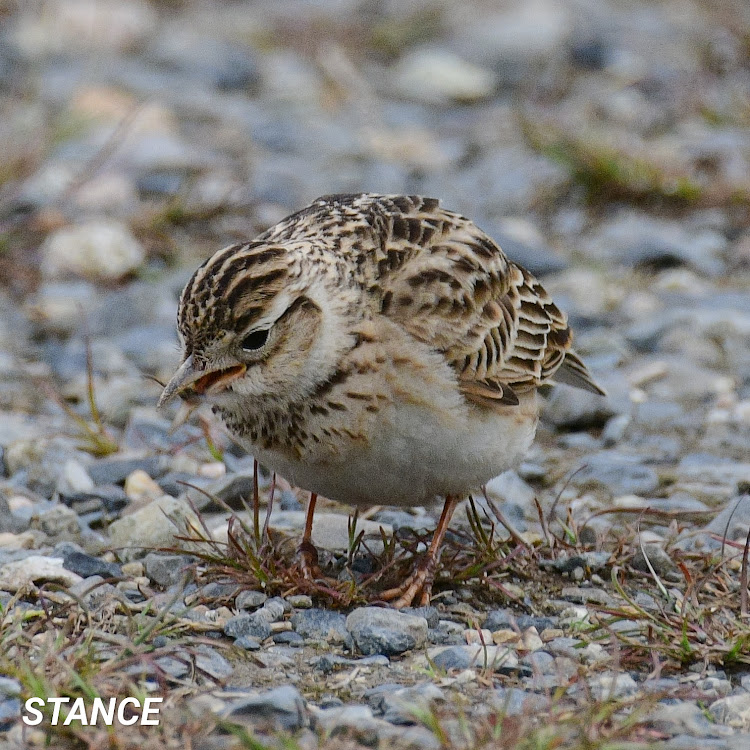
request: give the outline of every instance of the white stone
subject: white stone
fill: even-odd
[[[95,484],[91,478],[83,465],[73,459],[68,459],[64,465],[56,486],[58,492],[64,494],[71,494],[91,491],[95,488]]]
[[[463,633],[467,644],[483,644],[488,645],[493,643],[493,635],[492,631],[485,629],[478,630],[476,629],[466,629]]]
[[[394,82],[396,87],[403,95],[426,103],[439,104],[449,103],[453,101],[466,102],[480,101],[491,96],[496,88],[496,77],[491,71],[469,63],[451,52],[437,49],[422,48],[407,54],[398,64],[394,72]]]
[[[51,278],[73,275],[95,280],[116,280],[138,268],[145,261],[145,250],[126,225],[115,221],[92,221],[58,230],[48,237],[42,248],[42,270],[44,275]]]
[[[0,589],[12,592],[22,589],[34,583],[45,582],[55,582],[69,587],[83,580],[81,576],[67,570],[63,566],[63,559],[34,555],[21,560],[10,562],[0,566]]]

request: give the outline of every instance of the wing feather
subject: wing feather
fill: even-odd
[[[572,336],[566,317],[553,302],[538,280],[523,268],[509,260],[497,244],[466,218],[440,208],[436,200],[412,198],[398,206],[383,237],[383,251],[387,258],[395,252],[401,262],[381,272],[379,281],[385,303],[380,311],[399,323],[416,338],[430,344],[445,355],[457,374],[459,386],[467,399],[485,406],[518,404],[518,394],[537,388],[553,378],[599,394],[604,393],[594,382],[580,358],[571,350]]]

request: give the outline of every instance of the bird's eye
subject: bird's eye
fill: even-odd
[[[264,346],[268,339],[269,335],[269,329],[264,330],[259,330],[249,333],[242,341],[241,346],[243,350],[250,351],[258,350]]]

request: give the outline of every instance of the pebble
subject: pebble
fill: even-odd
[[[728,726],[746,732],[750,731],[750,694],[746,693],[727,696],[713,702],[709,707],[709,711],[714,720],[720,724]]]
[[[176,535],[185,534],[186,527],[201,529],[200,523],[191,508],[180,500],[167,496],[162,496],[139,510],[112,523],[108,530],[111,543],[122,561],[129,561],[146,554],[148,548],[169,547],[185,547],[186,543],[176,539]]]
[[[425,618],[387,609],[372,607],[364,607],[352,611],[346,619],[346,628],[351,634],[359,650],[366,655],[381,654],[389,656],[397,655],[426,644],[428,625]]]
[[[519,660],[514,651],[504,647],[494,646],[467,646],[434,647],[428,650],[427,654],[430,663],[439,669],[448,671],[472,668],[477,669],[487,669],[502,673],[513,673],[519,667]]]
[[[449,51],[425,48],[412,51],[401,59],[394,70],[394,85],[403,95],[428,104],[446,104],[452,101],[465,102],[473,102],[488,98],[494,91],[496,84],[495,75],[490,71],[469,63]]]
[[[137,469],[128,475],[125,479],[124,486],[124,490],[130,501],[155,500],[164,494],[160,486],[143,470]]]
[[[234,697],[227,707],[222,712],[223,717],[236,722],[247,722],[259,728],[266,728],[278,729],[291,732],[298,731],[309,725],[307,706],[305,701],[298,689],[290,685],[285,685],[260,693],[254,693],[241,698]]]
[[[83,580],[81,576],[65,568],[63,558],[52,558],[39,555],[30,555],[21,560],[14,562],[8,562],[0,565],[0,589],[12,592],[18,591],[33,583],[53,582],[69,587]]]
[[[293,595],[287,597],[287,601],[292,608],[299,609],[308,609],[312,608],[313,603],[311,598],[307,595]]]
[[[232,638],[250,637],[262,641],[271,636],[271,629],[269,623],[265,618],[258,616],[258,612],[251,614],[242,614],[232,617],[224,624],[223,631],[226,635]]]
[[[351,643],[351,637],[347,628],[347,618],[341,613],[314,608],[297,612],[291,616],[291,622],[295,631],[307,640],[327,642],[333,644],[346,644]]]
[[[58,278],[70,274],[93,280],[117,280],[134,271],[143,264],[145,257],[145,250],[126,225],[115,221],[93,221],[81,225],[60,229],[48,237],[41,250],[42,256],[41,267],[44,274],[49,278]]]
[[[247,590],[239,593],[236,598],[235,603],[235,607],[239,610],[252,610],[256,609],[264,604],[268,598],[267,595],[259,591]]]
[[[172,555],[150,552],[143,558],[143,564],[145,569],[145,573],[150,580],[163,588],[167,588],[179,582],[186,574],[188,567],[195,561],[193,557],[178,555]]]
[[[642,463],[638,458],[608,450],[587,456],[585,464],[571,479],[571,484],[580,487],[591,487],[604,489],[613,496],[630,494],[639,495],[646,495],[654,491],[659,485],[659,477],[654,469]]]
[[[104,578],[117,578],[122,577],[123,573],[120,565],[106,561],[79,551],[74,550],[63,556],[63,564],[66,569],[84,578],[96,575],[102,576]]]

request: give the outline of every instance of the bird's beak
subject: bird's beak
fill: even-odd
[[[226,388],[230,382],[245,374],[247,367],[242,363],[225,369],[203,370],[197,369],[194,365],[193,355],[190,355],[180,366],[164,389],[157,405],[158,409],[164,408],[175,396],[202,395],[208,392],[217,392]]]

